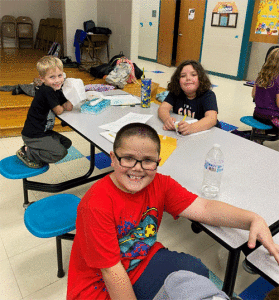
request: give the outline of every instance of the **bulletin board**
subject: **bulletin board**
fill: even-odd
[[[214,9],[213,9],[211,22],[211,26],[224,27],[230,27],[237,28],[238,10],[235,3],[236,2],[218,2]]]
[[[279,0],[256,0],[255,3],[252,22],[251,27],[249,40],[252,42],[273,43],[277,45],[279,38],[278,32],[279,28]]]

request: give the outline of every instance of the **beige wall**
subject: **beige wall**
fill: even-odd
[[[98,19],[96,25],[100,27],[107,27],[111,29],[112,33],[110,37],[110,57],[118,54],[121,50],[129,59],[131,54],[131,39],[132,17],[132,9],[133,5],[132,0],[98,0],[97,3]],[[133,1],[139,1],[135,0]]]
[[[75,55],[74,38],[76,29],[83,29],[83,22],[92,19],[95,23],[97,19],[97,0],[62,0],[62,12],[64,36],[64,41],[65,55],[70,56],[74,62],[75,60]]]
[[[62,5],[63,1],[61,0],[49,0],[49,16],[52,18],[62,18]]]

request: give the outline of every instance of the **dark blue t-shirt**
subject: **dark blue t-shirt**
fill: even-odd
[[[206,112],[210,110],[215,110],[218,114],[218,110],[216,98],[214,91],[208,90],[207,92],[190,100],[187,98],[186,94],[182,92],[177,96],[169,91],[169,93],[164,101],[168,103],[173,106],[173,112],[180,115],[187,115],[198,120],[204,118]],[[214,126],[220,127],[219,121],[217,119],[217,124]]]

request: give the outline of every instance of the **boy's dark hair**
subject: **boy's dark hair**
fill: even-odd
[[[149,138],[154,142],[157,144],[157,148],[159,155],[160,153],[160,139],[155,129],[154,130],[151,126],[141,123],[131,123],[127,125],[126,125],[120,129],[116,135],[116,137],[113,146],[113,150],[114,152],[119,148],[121,147],[121,143],[124,138],[127,138],[133,136],[137,136],[141,138]]]
[[[168,85],[168,90],[177,96],[181,93],[183,93],[183,91],[180,86],[179,79],[180,81],[180,76],[183,68],[188,65],[191,65],[198,74],[199,84],[199,86],[196,92],[197,96],[199,96],[211,89],[211,83],[204,69],[200,63],[194,60],[187,60],[183,62],[177,67],[177,68],[171,78],[171,80]]]

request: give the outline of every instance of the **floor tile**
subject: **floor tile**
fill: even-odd
[[[17,300],[22,299],[22,295],[21,294],[17,283],[11,266],[7,258],[4,260],[0,260],[0,279],[1,277],[0,284],[0,299],[3,300]]]
[[[48,300],[52,299],[59,300],[64,300],[66,299],[67,287],[67,278],[65,275],[65,277],[49,285],[34,293],[23,298],[23,300]]]
[[[25,226],[23,218],[8,224],[1,226],[0,235],[6,250],[8,257],[12,257],[26,251],[28,251],[33,248],[45,243],[49,241],[49,239],[38,238],[33,235],[29,232]],[[53,237],[53,243],[55,243],[55,239]]]
[[[0,236],[0,261],[8,259],[7,253],[5,248],[4,245],[3,241],[2,240]]]
[[[12,195],[7,195],[2,198],[1,196],[0,205],[0,232],[6,224],[14,223],[15,222],[19,220],[23,220],[24,212],[23,204],[24,202],[24,198],[23,193],[21,190],[22,188],[16,192],[18,192],[18,194]],[[30,202],[35,201],[37,200],[32,191],[28,192]]]
[[[17,255],[10,258],[10,262],[17,282],[21,292],[22,296],[25,297],[55,282],[59,280],[57,276],[57,266],[56,249],[56,245],[54,240],[49,240],[48,242]]]
[[[10,138],[5,138],[1,140],[3,144],[8,152],[9,155],[15,155],[17,150],[21,147],[23,146],[23,141],[21,137],[8,137]]]

